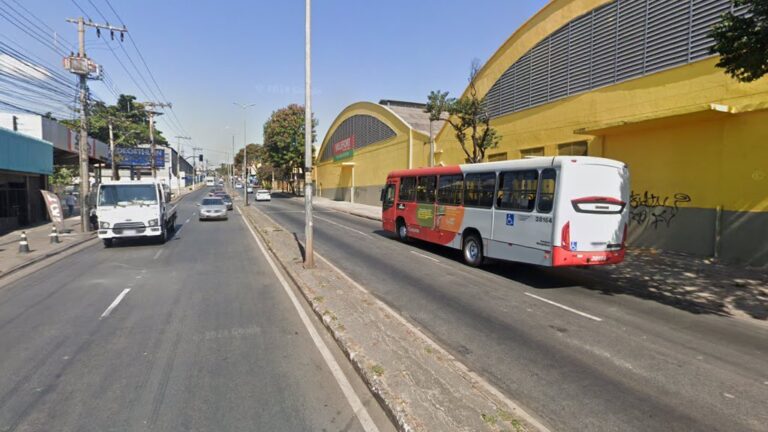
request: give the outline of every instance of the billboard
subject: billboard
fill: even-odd
[[[344,159],[352,157],[354,153],[355,141],[354,135],[351,136],[336,143],[332,144],[333,156],[334,161],[338,161]]]
[[[150,159],[151,149],[149,148],[123,147],[117,146],[115,149],[116,163],[119,168],[139,167],[151,167]],[[165,153],[164,149],[157,148],[155,152],[155,166],[158,168],[165,168]],[[110,156],[108,154],[107,161],[111,164]]]

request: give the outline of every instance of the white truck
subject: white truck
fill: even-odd
[[[171,195],[170,188],[165,184],[151,179],[149,180],[129,180],[107,181],[99,185],[96,201],[96,214],[99,228],[98,235],[103,241],[105,247],[111,247],[115,239],[151,237],[163,244],[168,238],[169,233],[174,231],[177,214],[177,206],[171,203]]]

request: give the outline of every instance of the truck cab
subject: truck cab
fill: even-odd
[[[98,236],[103,240],[105,247],[111,247],[115,239],[150,237],[162,243],[166,241],[170,232],[174,229],[176,217],[176,206],[171,203],[171,194],[170,189],[166,184],[152,180],[121,180],[105,182],[99,185],[96,200],[96,213],[99,225]]]

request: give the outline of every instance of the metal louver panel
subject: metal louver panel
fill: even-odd
[[[621,81],[641,75],[643,72],[643,66],[646,13],[646,0],[621,0],[619,3],[618,17],[619,21],[617,43],[618,41],[617,53],[616,81]]]
[[[568,85],[568,57],[569,51],[568,26],[565,26],[551,35],[550,46],[550,57],[549,61],[550,65],[549,84],[549,100],[556,99],[567,95]]]
[[[546,102],[548,97],[548,79],[549,57],[549,37],[535,46],[531,51],[530,101],[532,106]]]
[[[730,9],[731,5],[730,0],[692,0],[690,48],[689,60],[694,60],[706,57],[710,55],[709,51],[714,42],[709,34],[714,24],[718,22],[722,14]]]
[[[690,25],[690,0],[649,0],[648,23],[646,44],[645,73],[656,71],[673,65],[686,63],[688,59],[688,40]]]
[[[569,25],[570,30],[569,80],[568,94],[572,94],[580,92],[589,88],[590,84],[590,76],[592,41],[592,13],[589,13],[573,20]]]
[[[593,16],[593,32],[592,39],[593,43],[591,77],[591,87],[593,88],[615,83],[616,55],[617,21],[617,2],[613,2],[595,10]]]
[[[328,141],[328,144],[322,154],[321,161],[333,159],[333,144],[337,143],[352,136],[355,136],[355,149],[359,149],[385,140],[395,136],[396,134],[391,128],[381,121],[370,115],[353,115],[342,122],[333,133]]]
[[[515,84],[514,82],[515,95],[513,105],[514,111],[518,111],[526,108],[530,106],[531,62],[530,53],[527,53],[517,61],[515,67]]]

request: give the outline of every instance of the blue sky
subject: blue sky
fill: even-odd
[[[213,162],[223,161],[235,134],[236,146],[243,146],[243,112],[233,105],[234,101],[257,104],[248,111],[248,142],[261,142],[263,124],[273,110],[291,103],[303,103],[304,69],[304,0],[224,0],[216,1],[164,0],[109,0],[127,26],[165,96],[172,102],[181,126],[163,116],[158,124],[167,137],[189,133],[193,145],[208,149],[206,156]],[[387,1],[317,0],[313,1],[313,108],[319,123],[320,140],[338,113],[351,102],[393,99],[423,102],[431,89],[443,89],[455,94],[464,90],[471,59],[486,60],[525,21],[546,4],[546,0],[391,0]],[[76,39],[75,27],[63,19],[82,15],[75,2],[95,21],[104,21],[96,7],[115,25],[118,21],[104,0],[17,0],[44,22],[73,43]],[[140,91],[106,46],[91,29],[87,38],[88,55],[104,67],[120,92],[136,94],[141,101],[152,97],[147,90]],[[61,63],[57,55],[0,19],[0,40],[14,40],[56,66]],[[116,41],[110,44],[140,87],[146,87]],[[113,102],[114,97],[100,82],[92,83],[93,90],[102,100]],[[151,86],[151,81],[128,39],[124,46]]]

